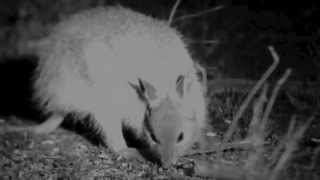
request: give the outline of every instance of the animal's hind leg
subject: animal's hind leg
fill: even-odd
[[[3,127],[4,131],[9,132],[16,132],[25,131],[37,134],[47,134],[53,131],[62,123],[64,118],[61,116],[51,116],[50,118],[38,125],[22,126],[17,126],[11,125]]]

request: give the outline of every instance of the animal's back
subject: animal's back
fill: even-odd
[[[130,98],[133,92],[128,85],[128,82],[136,82],[137,77],[145,80],[153,84],[157,90],[158,94],[162,92],[167,92],[169,88],[174,88],[177,75],[183,74],[188,70],[192,71],[192,62],[185,49],[183,42],[179,39],[180,35],[172,29],[164,21],[155,21],[154,19],[128,9],[120,7],[115,7],[105,8],[101,7],[85,11],[74,15],[56,25],[48,37],[44,40],[47,42],[38,48],[38,53],[40,57],[38,72],[36,76],[36,85],[37,97],[43,105],[47,103],[47,110],[69,111],[71,109],[88,111],[97,107],[91,107],[99,100],[103,99],[123,105],[130,103]]]
[[[143,138],[160,157],[164,163],[169,163],[184,152],[195,140],[201,127],[205,124],[205,103],[201,84],[197,78],[195,66],[179,33],[172,28],[167,23],[122,7],[95,8],[80,12],[63,20],[54,27],[47,37],[40,41],[36,47],[36,51],[40,59],[35,77],[34,90],[34,97],[44,111],[64,117],[68,112],[75,112],[80,115],[89,113],[93,115],[98,128],[106,138],[106,143],[116,151],[126,147],[122,131],[124,125],[134,129],[138,136]],[[160,129],[171,124],[175,125],[174,128]],[[175,108],[169,109],[163,105],[170,104]],[[172,139],[167,143],[159,143],[167,139]],[[153,139],[154,135],[161,139]]]

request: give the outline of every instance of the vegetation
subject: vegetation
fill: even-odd
[[[185,0],[144,1],[116,0],[105,1],[101,0],[90,1],[84,0],[45,1],[39,0],[17,1],[1,1],[0,14],[0,69],[5,70],[5,64],[33,52],[28,52],[24,46],[29,40],[38,39],[46,35],[50,26],[66,15],[85,8],[118,3],[163,19],[169,19],[169,23],[179,29],[185,37],[194,56],[208,73],[208,92],[207,96],[209,113],[208,124],[203,140],[173,167],[164,169],[149,162],[122,159],[105,148],[95,145],[80,133],[76,134],[75,126],[65,125],[67,129],[60,129],[51,134],[40,137],[25,133],[0,132],[0,179],[227,179],[238,180],[263,179],[267,180],[284,179],[320,179],[319,156],[320,148],[319,143],[320,133],[319,112],[320,93],[318,83],[319,78],[320,58],[319,48],[320,26],[314,23],[313,19],[320,6],[311,5],[299,10],[285,11],[281,4],[274,4],[263,1],[259,4],[229,4],[230,1],[216,1],[205,0],[199,1]],[[0,111],[3,117],[0,121],[0,126],[9,123],[30,123],[24,117],[33,119],[36,113],[20,113],[13,109],[22,104],[16,96],[18,86],[8,86],[3,79],[13,78],[13,74],[19,76],[31,75],[20,70],[18,63],[8,71],[9,77],[2,71],[0,95],[1,102]],[[14,79],[14,83],[19,84],[23,79]],[[8,88],[15,88],[11,92]]]

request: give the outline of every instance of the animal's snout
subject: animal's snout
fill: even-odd
[[[175,154],[174,149],[171,147],[165,147],[167,148],[163,148],[160,154],[160,160],[161,164],[164,168],[168,168],[171,165],[176,163],[177,159],[176,155]]]
[[[167,168],[176,163],[177,162],[177,158],[175,157],[162,157],[161,159],[161,163],[162,167]]]

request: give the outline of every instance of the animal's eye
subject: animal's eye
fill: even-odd
[[[160,143],[156,137],[153,132],[150,132],[150,136],[153,141],[158,144]]]
[[[151,115],[151,108],[149,104],[147,104],[146,109],[145,115],[147,119],[149,119]]]
[[[178,143],[182,141],[184,137],[184,136],[183,132],[181,132],[178,137],[177,140]]]
[[[184,76],[182,75],[180,75],[177,77],[176,84],[183,83],[182,81],[184,80]]]
[[[145,117],[144,123],[148,132],[148,134],[152,140],[153,141],[158,144],[160,143],[158,139],[156,137],[154,133],[154,129],[152,127],[150,123],[151,109],[150,107],[147,107],[147,109]]]

